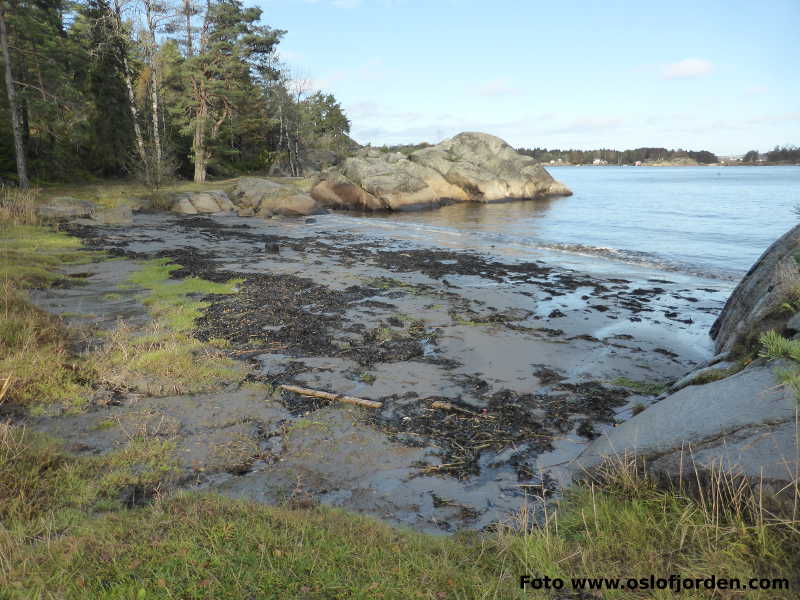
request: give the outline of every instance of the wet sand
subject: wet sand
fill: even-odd
[[[553,491],[563,482],[563,467],[588,441],[655,398],[613,383],[619,378],[658,384],[674,380],[711,354],[706,332],[727,297],[731,284],[595,261],[591,269],[564,269],[552,253],[529,261],[496,253],[491,255],[400,241],[389,243],[342,227],[342,218],[256,220],[233,217],[184,217],[139,214],[131,227],[73,228],[93,248],[107,249],[120,260],[81,266],[82,285],[36,293],[35,300],[49,311],[68,314],[70,323],[109,327],[119,318],[141,323],[147,317],[133,290],[120,293],[119,286],[140,258],[168,257],[184,266],[172,277],[198,276],[213,280],[245,279],[237,295],[214,297],[195,334],[201,339],[222,338],[231,342],[230,354],[251,364],[251,374],[243,385],[213,394],[154,399],[126,392],[82,415],[39,417],[31,425],[66,439],[78,452],[105,452],[123,442],[130,427],[97,427],[101,422],[160,424],[151,434],[176,441],[183,472],[182,485],[265,502],[320,502],[362,512],[425,531],[489,528],[528,501]],[[278,384],[291,384],[384,402],[381,410],[364,409],[307,398],[277,389]],[[435,400],[455,405],[450,411],[431,407]]]

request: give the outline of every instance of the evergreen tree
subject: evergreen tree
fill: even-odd
[[[262,15],[259,8],[244,8],[238,0],[208,0],[196,52],[186,59],[186,71],[190,81],[193,135],[192,149],[194,162],[194,182],[205,182],[209,161],[213,159],[221,128],[224,123],[234,117],[254,94],[258,95],[255,78],[271,76],[272,63],[269,59],[284,32],[256,24]]]

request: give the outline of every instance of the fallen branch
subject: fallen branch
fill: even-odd
[[[435,401],[431,404],[431,408],[445,410],[459,411],[468,414],[478,416],[475,412],[465,409],[449,402],[439,401]]]
[[[283,384],[279,386],[282,389],[305,396],[319,398],[346,403],[375,409],[382,408],[383,404],[382,402],[368,400],[360,398],[335,394],[327,392],[309,389],[291,385]]]

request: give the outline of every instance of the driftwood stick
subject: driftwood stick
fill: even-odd
[[[431,408],[445,410],[450,410],[463,412],[468,414],[475,415],[476,413],[463,408],[449,402],[439,401],[435,401],[431,404]]]
[[[281,384],[280,388],[288,391],[297,393],[304,396],[314,397],[346,403],[365,407],[378,409],[382,407],[382,402],[368,400],[360,398],[335,394],[327,392],[309,389],[291,385]]]

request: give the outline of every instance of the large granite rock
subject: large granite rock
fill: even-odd
[[[800,285],[800,225],[797,225],[772,244],[762,255],[745,276],[731,295],[718,319],[714,323],[710,332],[715,341],[718,352],[730,351],[737,347],[743,348],[752,345],[758,338],[759,334],[770,329],[783,330],[792,311],[781,310],[781,306]]]
[[[339,166],[324,172],[310,194],[325,206],[348,209],[387,210],[409,210],[433,207],[452,201],[490,202],[572,194],[568,188],[555,180],[532,158],[519,154],[500,138],[482,133],[462,133],[435,146],[418,150],[407,156],[401,153],[389,153],[374,149],[366,149],[347,159]]]
[[[274,215],[291,216],[305,216],[324,213],[325,211],[316,200],[307,194],[299,192],[297,188],[273,182],[262,178],[244,177],[239,180],[232,194],[233,201],[241,215],[254,215],[262,217],[269,217]]]
[[[797,432],[797,400],[792,390],[778,384],[775,373],[782,364],[760,360],[736,374],[716,382],[686,387],[655,404],[610,431],[590,444],[572,464],[573,471],[577,472],[597,466],[604,458],[634,454],[647,459],[651,468],[675,475],[690,473],[695,466],[702,470],[716,466],[755,478],[788,482],[799,472]]]
[[[183,193],[176,196],[170,211],[180,214],[188,215],[203,214],[214,214],[234,211],[235,207],[223,190],[210,190],[202,192],[197,192]]]
[[[57,197],[51,199],[37,207],[37,214],[41,219],[55,220],[79,218],[89,218],[98,207],[92,202],[69,197]]]

